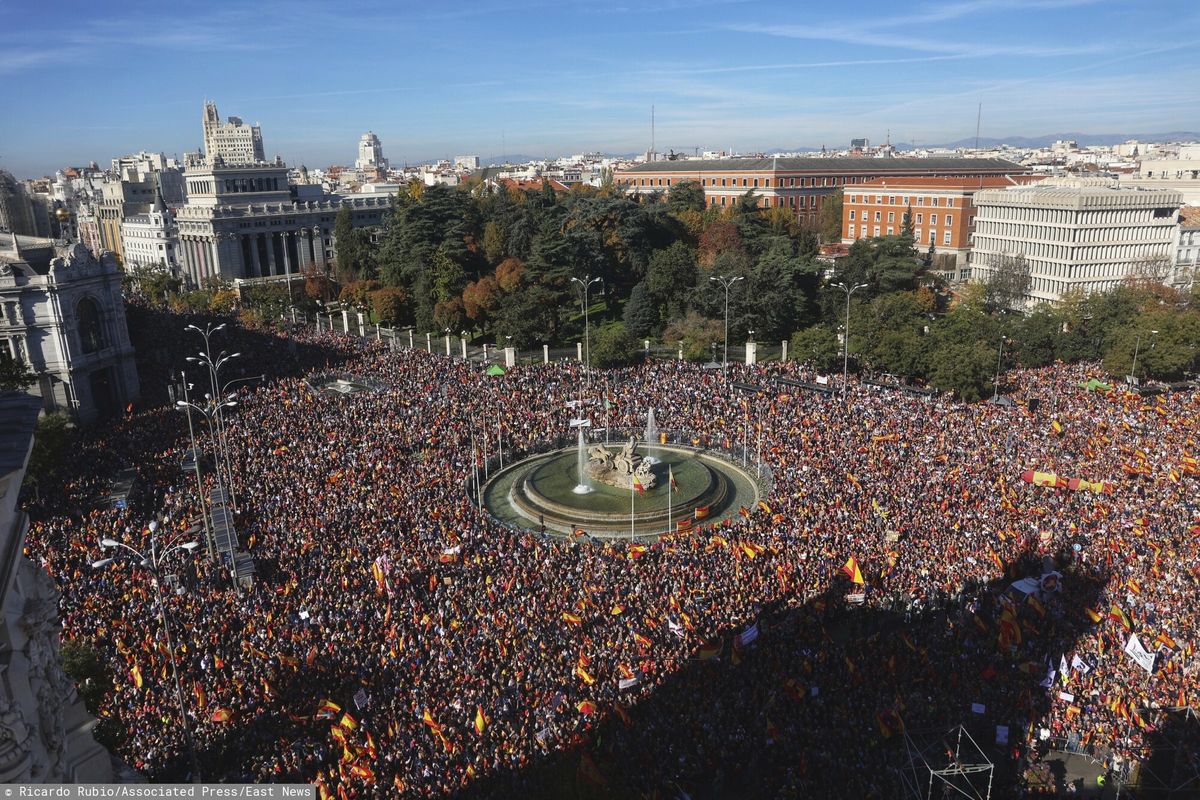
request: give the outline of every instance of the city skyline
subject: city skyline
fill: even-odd
[[[1187,87],[1200,70],[1185,33],[1200,16],[1180,1],[1158,6],[1154,17],[1108,0],[975,0],[958,3],[922,3],[898,11],[880,2],[859,3],[851,20],[830,12],[802,13],[782,4],[751,4],[729,0],[653,0],[634,6],[536,2],[484,2],[450,12],[363,2],[334,12],[314,3],[212,4],[201,14],[139,2],[105,14],[71,2],[35,10],[0,2],[8,49],[0,58],[5,114],[0,121],[0,167],[26,178],[143,149],[178,154],[199,148],[202,100],[215,99],[222,114],[262,124],[267,156],[313,167],[353,163],[358,139],[367,129],[377,133],[392,164],[424,162],[460,154],[553,156],[583,151],[638,152],[651,146],[650,109],[656,107],[656,149],[766,150],[783,147],[845,147],[852,136],[925,145],[973,137],[980,102],[984,138],[1069,131],[1091,132],[1196,130],[1200,126]]]

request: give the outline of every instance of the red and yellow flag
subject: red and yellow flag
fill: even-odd
[[[484,733],[486,726],[486,719],[483,713],[481,706],[477,706],[477,712],[474,721],[474,727],[477,734],[481,735]]]
[[[562,614],[562,619],[570,624],[579,625],[582,623],[582,618],[571,612],[564,611]]]
[[[1113,603],[1110,608],[1109,618],[1119,622],[1120,622],[1125,629],[1127,631],[1131,630],[1131,621],[1125,612],[1117,605]]]
[[[865,584],[859,565],[855,558],[851,555],[841,569],[854,584],[861,585]]]
[[[221,723],[225,723],[231,721],[233,717],[233,713],[231,709],[222,707],[215,710],[212,714],[210,718],[212,722]]]

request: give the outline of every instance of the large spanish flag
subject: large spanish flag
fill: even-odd
[[[1131,621],[1127,615],[1116,603],[1112,603],[1110,609],[1109,618],[1119,622],[1120,622],[1125,629],[1127,631],[1131,630]]]
[[[231,709],[227,708],[217,708],[212,714],[210,718],[212,722],[223,723],[229,722],[233,717],[233,713]]]
[[[701,520],[707,518],[711,511],[710,506],[695,507],[694,514],[694,518],[697,520]]]
[[[577,711],[581,714],[586,716],[595,714],[597,710],[597,706],[593,702],[586,700],[580,702],[576,704]]]
[[[852,582],[858,585],[862,585],[865,583],[859,566],[855,558],[852,555],[843,566],[842,570]]]
[[[477,706],[477,712],[474,721],[474,726],[477,734],[482,735],[486,727],[486,720],[481,706]]]
[[[582,618],[573,613],[564,611],[562,614],[562,619],[567,622],[576,625],[580,625],[582,622]]]

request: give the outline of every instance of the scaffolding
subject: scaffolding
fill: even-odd
[[[942,788],[937,797],[959,797],[974,800],[990,800],[995,766],[962,724],[945,732],[932,731],[927,733],[904,731],[904,738],[908,756],[908,768],[902,774],[906,797],[912,800],[932,800],[935,786]]]

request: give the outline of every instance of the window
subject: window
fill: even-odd
[[[723,187],[727,185],[726,182],[727,179],[723,178],[721,180],[721,186]]]
[[[890,212],[889,210],[888,215],[888,220],[886,220],[890,223],[894,223],[895,221],[895,212]]]
[[[890,196],[889,199],[889,204],[893,204],[892,205],[896,204],[896,197],[894,196]]]
[[[916,215],[916,222],[919,224],[923,223],[923,213],[919,212]]]
[[[929,243],[934,245],[936,237],[936,232],[930,229],[929,234]]]
[[[879,211],[875,211],[874,214],[874,221],[877,222],[881,221],[881,212]]]
[[[922,232],[920,228],[914,230],[914,242],[918,242],[922,240]]]
[[[890,236],[894,235],[894,228],[890,226],[887,229],[887,235]]]
[[[923,206],[924,204],[924,199],[926,198],[918,196],[917,201],[917,205],[919,206]]]
[[[930,225],[932,226],[937,224],[937,214],[931,214],[930,217]]]
[[[951,244],[951,232],[948,230],[944,232],[943,239],[943,243],[947,245]]]
[[[722,196],[721,199],[721,205],[724,206],[726,205],[726,200],[728,199],[724,196]]]
[[[856,218],[856,214],[855,210],[850,210],[849,213],[849,219],[851,220],[855,220]]]
[[[759,179],[755,178],[754,180],[753,178],[753,186],[758,188],[759,184]]]
[[[933,197],[930,204],[935,207],[939,205],[938,199],[937,197]]]
[[[947,199],[946,203],[947,207],[952,207],[954,204],[954,199],[952,198],[947,198]]]
[[[868,226],[864,224],[865,225],[860,225],[860,232],[861,236],[866,237],[868,233]]]
[[[105,346],[99,308],[91,298],[83,298],[76,307],[76,315],[81,346],[83,353],[93,353],[101,350]]]
[[[947,214],[944,219],[945,225],[948,226],[953,226],[953,215]]]
[[[880,234],[880,226],[876,225],[875,227],[874,225],[874,234],[877,238]]]

